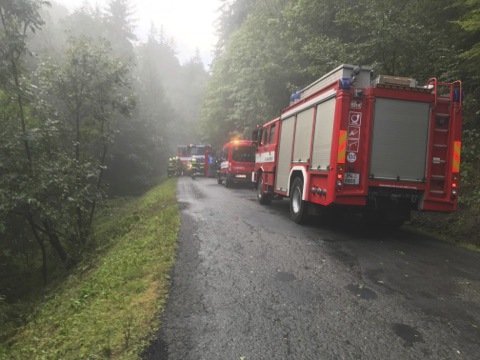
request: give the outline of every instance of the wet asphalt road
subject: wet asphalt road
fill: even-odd
[[[406,229],[401,229],[389,234],[368,234],[345,219],[341,225],[331,226],[327,224],[300,226],[288,220],[288,200],[278,201],[267,207],[259,206],[251,189],[227,189],[212,179],[179,178],[178,198],[182,212],[182,223],[177,260],[172,276],[172,287],[158,336],[144,355],[145,359],[463,359],[480,359],[480,253],[475,253],[440,242]]]

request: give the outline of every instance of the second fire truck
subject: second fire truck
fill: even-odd
[[[250,183],[250,178],[251,174],[254,169],[255,155],[255,143],[250,140],[232,140],[223,146],[220,158],[220,167],[218,170],[218,183],[220,184],[224,183],[226,187],[230,187],[232,184],[243,183]]]

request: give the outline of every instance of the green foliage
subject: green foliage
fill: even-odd
[[[470,208],[475,209],[480,215],[480,137],[480,129],[466,129],[463,134],[463,152],[462,175],[462,186],[464,193],[469,195],[461,198],[463,204]]]
[[[61,10],[54,6],[51,12],[45,14],[47,20],[52,18],[53,24],[46,22],[46,34],[42,32],[34,36],[31,42],[35,50],[42,55],[43,62],[50,64],[53,54],[57,63],[67,55],[66,35],[61,36],[57,33],[68,34],[70,38],[87,40],[97,44],[103,44],[110,49],[116,59],[120,61],[130,71],[122,77],[133,87],[121,91],[129,108],[130,115],[118,114],[111,130],[114,135],[107,156],[107,165],[103,176],[108,185],[108,194],[140,194],[150,186],[164,173],[166,166],[165,160],[176,144],[186,137],[193,142],[191,131],[185,134],[185,129],[195,129],[200,95],[198,90],[183,95],[183,91],[196,89],[195,80],[187,79],[177,58],[171,41],[167,41],[164,34],[154,36],[154,42],[159,43],[159,47],[152,46],[150,38],[145,44],[138,42],[134,45],[134,15],[129,0],[114,0],[109,3],[105,11],[91,7],[86,3],[72,14],[68,16],[62,15]],[[62,40],[50,46],[48,41],[40,42],[45,36]],[[188,114],[188,119],[193,125],[186,126],[183,113]],[[202,67],[201,74],[206,74]],[[31,66],[37,67],[38,63]]]
[[[102,194],[102,176],[106,165],[108,148],[112,141],[115,129],[115,117],[128,115],[130,103],[126,78],[129,68],[113,57],[107,43],[72,39],[64,57],[56,65],[52,62],[39,64],[38,69],[27,76],[24,60],[27,55],[27,36],[40,28],[43,23],[38,12],[43,1],[23,1],[13,4],[0,4],[1,26],[0,39],[7,45],[3,48],[0,75],[5,81],[0,84],[1,126],[2,140],[0,144],[1,161],[0,198],[1,229],[6,241],[0,247],[13,248],[27,244],[26,249],[30,249],[32,240],[38,244],[43,259],[42,272],[45,283],[47,279],[47,260],[50,255],[49,244],[68,268],[78,259],[89,237],[96,206]],[[29,229],[30,233],[22,232],[28,241],[17,241],[19,227]]]
[[[468,43],[467,48],[461,56],[468,61],[473,65],[478,67],[478,62],[480,59],[480,41],[478,40],[478,36],[480,33],[480,0],[465,0],[458,2],[459,7],[463,5],[466,9],[464,16],[457,22],[463,30],[464,30],[469,34],[471,39]]]
[[[84,244],[87,240],[96,203],[101,197],[101,188],[103,172],[106,166],[107,154],[114,137],[115,119],[129,114],[131,102],[125,90],[129,88],[126,78],[129,68],[112,56],[111,51],[106,43],[97,43],[88,39],[72,39],[63,63],[58,65],[50,63],[40,64],[37,78],[39,86],[38,94],[39,98],[35,109],[40,118],[46,119],[42,125],[44,129],[44,144],[34,148],[38,161],[36,181],[44,186],[36,187],[44,190],[44,194],[36,197],[40,212],[49,218],[53,222],[58,222],[57,231],[69,240],[76,239],[75,243]]]
[[[111,42],[115,51],[115,53],[121,55],[121,59],[129,59],[133,60],[134,55],[132,41],[137,40],[133,30],[132,19],[133,13],[128,0],[112,0],[109,4],[105,20],[107,27],[107,37]]]
[[[38,310],[28,318],[27,323],[19,329],[16,335],[0,346],[0,358],[11,359],[36,358],[52,359],[101,358],[112,356],[121,359],[138,358],[154,331],[159,326],[158,317],[164,306],[169,279],[169,272],[173,261],[179,224],[179,214],[176,202],[174,181],[169,181],[157,187],[138,200],[109,203],[109,207],[103,209],[95,226],[100,253],[93,250],[62,285],[47,292],[44,302],[37,304]],[[0,307],[5,306],[0,298]]]
[[[132,8],[127,0],[112,0],[104,11],[86,4],[71,14],[57,3],[47,9],[47,2],[42,0],[21,0],[0,2],[0,236],[0,265],[9,268],[9,278],[17,279],[26,285],[20,296],[30,296],[28,275],[41,267],[44,282],[58,275],[48,271],[58,271],[56,255],[67,269],[81,259],[86,248],[94,244],[91,228],[98,205],[107,194],[139,194],[155,184],[165,171],[169,149],[183,137],[193,141],[200,100],[207,75],[198,58],[182,67],[177,59],[171,42],[166,40],[164,35],[145,44],[134,45]]]
[[[0,5],[0,16],[2,27],[0,34],[1,51],[2,61],[12,65],[12,59],[17,59],[25,53],[26,49],[26,41],[29,31],[34,32],[43,25],[43,21],[40,16],[39,12],[40,8],[49,2],[41,0],[17,0],[15,1],[3,1]]]
[[[220,144],[228,138],[228,134],[237,131],[246,135],[257,125],[277,113],[279,109],[288,99],[288,89],[289,69],[284,60],[286,47],[278,36],[281,29],[281,21],[275,18],[279,15],[277,7],[273,7],[250,14],[245,21],[244,27],[233,33],[227,42],[225,51],[214,61],[212,78],[209,82],[202,112],[203,123],[202,128],[205,136],[213,143]]]

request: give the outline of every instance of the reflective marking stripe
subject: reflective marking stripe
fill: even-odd
[[[337,163],[342,164],[346,163],[345,162],[346,155],[347,135],[347,131],[345,130],[340,130],[338,150],[338,154]]]
[[[461,141],[455,141],[454,144],[453,152],[452,167],[452,172],[455,173],[459,173],[460,169],[461,146]]]
[[[260,163],[270,162],[274,162],[275,160],[275,152],[273,151],[266,151],[268,152],[257,153],[256,156],[255,162]]]

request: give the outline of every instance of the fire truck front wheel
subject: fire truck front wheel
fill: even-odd
[[[263,191],[264,186],[263,175],[264,174],[260,174],[259,177],[259,179],[257,187],[257,198],[260,204],[263,205],[269,205],[271,202],[271,195]]]
[[[302,224],[306,222],[308,210],[307,212],[307,203],[303,199],[303,181],[300,177],[296,177],[293,182],[290,193],[290,217],[295,223]]]

